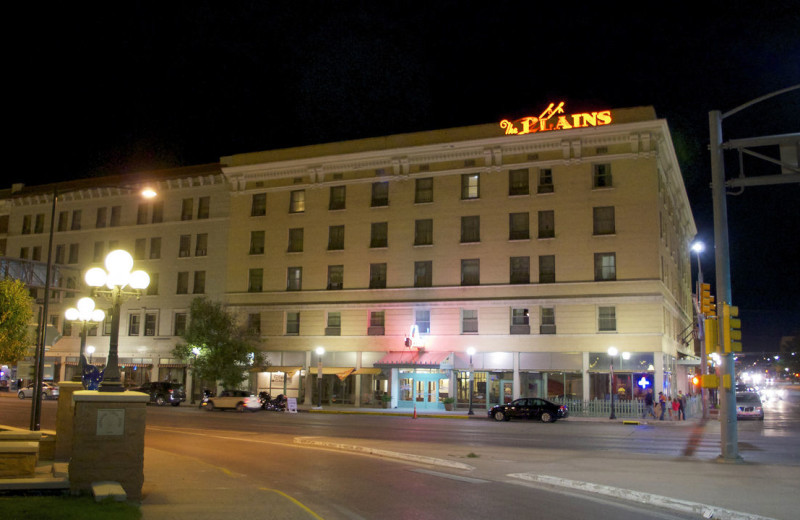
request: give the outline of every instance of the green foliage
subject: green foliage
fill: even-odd
[[[29,325],[32,321],[33,315],[32,307],[33,301],[25,284],[18,280],[0,280],[0,363],[15,363],[24,357],[27,349],[34,345],[34,339],[31,334]]]
[[[199,297],[194,299],[191,304],[187,329],[182,337],[185,343],[177,346],[173,351],[174,356],[190,362],[194,368],[194,374],[199,380],[218,381],[226,388],[237,388],[246,378],[249,367],[253,365],[261,366],[265,364],[262,353],[255,351],[253,337],[241,326],[237,322],[236,316],[231,313],[220,303]],[[196,357],[192,351],[196,347],[200,352]]]
[[[63,495],[61,496],[18,496],[0,497],[0,509],[3,513],[3,517],[11,519],[66,520],[140,520],[142,511],[136,505],[126,502],[115,502],[111,500],[105,500],[98,503],[90,496],[75,496]]]

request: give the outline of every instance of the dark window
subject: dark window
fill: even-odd
[[[116,227],[120,226],[122,209],[121,206],[112,206],[111,209],[110,227]]]
[[[539,257],[539,283],[555,283],[556,279],[555,266],[555,255],[543,255]]]
[[[261,315],[258,313],[248,313],[247,329],[250,334],[259,335],[261,334]]]
[[[339,290],[343,288],[343,265],[329,265],[328,268],[328,277],[327,290]]]
[[[146,295],[159,295],[159,273],[150,273],[150,282],[146,290]]]
[[[480,259],[461,259],[461,285],[465,286],[480,285]]]
[[[158,201],[153,203],[152,208],[152,215],[151,222],[154,224],[163,222],[163,215],[164,205],[163,201]]]
[[[300,291],[302,288],[302,267],[289,267],[287,271],[287,291]]]
[[[107,207],[101,207],[97,208],[96,219],[96,228],[105,228],[107,224]]]
[[[429,177],[425,178],[416,179],[415,184],[415,203],[428,203],[433,202],[433,177]]]
[[[341,335],[341,312],[328,312],[327,317],[327,322],[325,330],[325,335],[330,336],[337,336]]]
[[[383,248],[388,247],[388,222],[377,222],[371,224],[370,248]]]
[[[615,307],[611,306],[602,306],[598,308],[598,331],[605,332],[613,332],[617,330],[616,325],[616,316]]]
[[[248,270],[248,292],[262,292],[263,288],[263,268],[253,268]]]
[[[528,169],[509,170],[509,195],[529,195],[529,173]]]
[[[432,287],[432,261],[418,261],[414,263],[414,287]]]
[[[79,244],[70,244],[69,247],[68,264],[75,264],[79,263]]]
[[[593,188],[603,188],[612,187],[612,183],[611,164],[595,164],[593,170]]]
[[[345,229],[344,225],[338,225],[336,226],[329,226],[329,235],[328,250],[344,250],[344,237]]]
[[[303,243],[304,233],[303,228],[293,228],[289,229],[289,233],[288,252],[303,252]]]
[[[149,204],[145,203],[139,203],[137,210],[137,225],[142,225],[147,223],[149,208]]]
[[[140,336],[140,323],[141,319],[140,315],[136,314],[129,314],[129,327],[128,336]]]
[[[467,334],[474,333],[478,333],[478,311],[474,309],[462,309],[462,333]]]
[[[186,198],[182,200],[181,220],[191,220],[193,215],[193,198]]]
[[[389,182],[376,182],[372,184],[372,188],[371,207],[381,207],[389,205]]]
[[[528,239],[530,238],[529,229],[529,213],[525,212],[526,213],[513,213],[509,214],[509,240],[517,240]]]
[[[538,193],[552,193],[554,190],[553,177],[552,170],[543,168],[539,170]]]
[[[265,245],[265,231],[251,231],[250,245],[249,254],[263,254]]]
[[[182,336],[185,334],[187,322],[187,313],[176,313],[174,319],[174,327],[173,336]]]
[[[149,254],[150,259],[160,259],[161,241],[161,237],[155,237],[150,239],[150,256]]]
[[[300,327],[300,312],[286,312],[286,335],[298,335]]]
[[[145,313],[144,336],[155,336],[157,331],[157,313]]]
[[[188,294],[188,288],[189,272],[179,272],[177,276],[177,281],[176,294]]]
[[[346,186],[334,186],[330,188],[329,210],[340,210],[345,209],[346,203]]]
[[[540,334],[556,334],[555,310],[553,307],[542,307],[540,310]]]
[[[387,263],[372,263],[370,266],[370,275],[369,288],[373,289],[382,288],[386,288],[387,267]]]
[[[606,207],[597,207],[593,208],[593,231],[594,235],[607,235],[615,233],[615,210],[614,206],[608,206]]]
[[[415,220],[415,230],[414,245],[432,245],[433,243],[432,229],[433,223],[432,219]]]
[[[206,271],[195,271],[194,275],[193,294],[205,294],[205,289]]]
[[[73,210],[72,215],[71,230],[80,230],[81,228],[81,210]]]
[[[197,219],[208,219],[210,215],[210,196],[202,196],[204,197],[199,197],[198,202]]]
[[[208,233],[200,233],[196,235],[195,252],[195,256],[206,256],[208,249]]]
[[[258,194],[253,194],[251,202],[251,216],[266,216],[266,193],[260,193]]]
[[[181,258],[190,257],[191,235],[181,235],[179,239],[179,257]]]
[[[554,210],[549,210],[547,211],[538,211],[538,238],[554,238],[555,235],[554,230]]]
[[[530,257],[526,256],[520,257],[510,257],[510,284],[526,284],[530,283]]]
[[[465,243],[480,242],[480,216],[463,216],[461,219],[461,242]]]

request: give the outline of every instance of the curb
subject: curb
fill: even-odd
[[[526,473],[507,474],[508,477],[556,487],[562,487],[585,492],[667,509],[683,513],[697,514],[703,518],[725,520],[774,520],[774,519],[755,514],[734,511],[705,504],[677,499],[649,493],[551,476]]]

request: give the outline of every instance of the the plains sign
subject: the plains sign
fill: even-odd
[[[552,103],[538,116],[529,116],[513,121],[505,119],[500,122],[500,127],[505,130],[505,135],[522,135],[539,132],[601,126],[610,124],[612,121],[611,110],[604,110],[596,112],[587,112],[564,115],[564,101],[557,104]]]

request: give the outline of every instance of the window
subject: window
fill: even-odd
[[[537,189],[538,193],[552,193],[554,190],[553,178],[552,169],[542,168],[539,172],[538,188]]]
[[[64,264],[65,262],[65,245],[61,244],[60,244],[56,246],[55,253],[55,263],[58,264]]]
[[[81,210],[73,210],[72,215],[71,230],[80,230],[81,228]]]
[[[110,227],[116,227],[120,226],[122,207],[120,206],[112,206],[111,208]]]
[[[266,193],[260,193],[258,194],[253,194],[251,202],[251,216],[266,216]]]
[[[19,255],[20,259],[28,259],[29,253],[29,248],[27,247],[23,247],[21,248],[20,249],[20,253]]]
[[[149,208],[149,204],[145,203],[139,203],[137,210],[137,225],[142,225],[147,223],[147,220]]]
[[[325,330],[325,336],[337,336],[341,335],[341,312],[328,312],[327,317],[327,322]]]
[[[471,243],[480,241],[480,216],[463,216],[461,219],[461,243]]]
[[[257,335],[261,335],[261,313],[249,313],[247,321],[247,330],[250,334]]]
[[[616,332],[616,316],[615,307],[611,306],[602,306],[598,308],[598,331],[603,332]]]
[[[251,231],[249,254],[263,254],[265,245],[265,231]]]
[[[415,220],[415,232],[414,245],[433,245],[432,232],[433,223],[432,219]]]
[[[480,285],[480,259],[461,259],[461,285],[463,286]]]
[[[74,243],[69,245],[68,264],[75,264],[79,263],[79,244]]]
[[[145,314],[145,319],[144,336],[155,336],[157,329],[157,313],[151,313],[149,312]]]
[[[329,235],[328,250],[344,250],[344,232],[345,230],[344,225],[338,225],[336,226],[329,226]]]
[[[611,164],[595,164],[593,168],[593,188],[605,188],[612,187],[612,183]]]
[[[94,262],[98,263],[103,261],[105,249],[105,243],[102,241],[94,241],[93,260]]]
[[[263,268],[253,268],[248,270],[248,292],[262,292],[263,288]]]
[[[345,209],[346,201],[346,186],[332,186],[330,189],[329,210],[340,210]]]
[[[96,217],[96,228],[105,228],[107,223],[107,207],[97,208]]]
[[[299,335],[300,325],[300,312],[286,312],[286,335]]]
[[[509,170],[509,196],[520,195],[529,195],[529,173],[528,169]]]
[[[593,207],[593,235],[604,235],[615,234],[615,210],[614,206],[609,206],[605,207]]]
[[[35,218],[34,231],[34,233],[39,234],[43,233],[44,229],[44,219],[45,215],[43,214],[37,214]]]
[[[371,289],[386,288],[387,263],[372,263],[370,266],[370,273],[369,288]]]
[[[206,271],[195,271],[194,275],[193,294],[205,294],[205,289]]]
[[[433,180],[433,177],[415,179],[415,203],[429,203],[433,202]]]
[[[41,261],[41,254],[42,250],[41,246],[34,246],[32,250],[32,260],[39,261]]]
[[[389,205],[389,183],[384,181],[385,182],[376,182],[372,184],[372,188],[371,207],[383,207]]]
[[[208,233],[200,233],[196,235],[195,248],[195,256],[206,256],[208,249]]]
[[[303,228],[293,228],[289,229],[289,233],[288,252],[303,252],[303,244],[304,232]]]
[[[32,215],[24,215],[23,220],[21,232],[23,235],[32,233],[31,232]]]
[[[538,211],[538,238],[554,238],[554,210]]]
[[[370,311],[369,318],[368,335],[385,335],[385,311]]]
[[[540,334],[556,334],[555,311],[554,307],[542,307],[540,310],[540,316],[541,320],[540,327]]]
[[[174,317],[174,325],[173,336],[182,336],[186,333],[187,317],[187,313],[176,313]]]
[[[67,230],[69,215],[67,211],[59,211],[58,227],[58,231],[65,231]],[[24,220],[23,222],[23,230],[24,228]],[[24,235],[24,230],[23,233]]]
[[[162,223],[163,221],[164,201],[155,201],[152,206],[152,215],[151,222],[154,224],[158,223]],[[112,219],[113,221],[113,214]]]
[[[129,327],[128,336],[139,336],[140,332],[140,324],[141,318],[139,314],[129,314]]]
[[[191,235],[181,235],[179,241],[179,257],[182,258],[189,257],[190,255]]]
[[[555,283],[556,279],[555,274],[555,255],[543,255],[539,257],[539,283]]]
[[[520,257],[510,257],[510,284],[526,284],[530,283],[530,257],[526,256]]]
[[[462,334],[474,334],[478,333],[478,311],[474,309],[462,309],[461,321],[462,329]]]
[[[287,271],[287,291],[300,291],[302,288],[302,267],[289,267]]]
[[[339,290],[343,288],[343,265],[329,265],[328,268],[328,277],[327,290]]]
[[[510,334],[530,334],[529,316],[529,312],[527,308],[511,308],[511,321]]]
[[[479,198],[479,176],[478,172],[473,174],[462,174],[461,179],[461,200],[475,199]]]
[[[415,324],[420,334],[430,334],[431,330],[431,321],[430,310],[421,310],[419,309],[415,311]]]
[[[616,280],[615,253],[594,253],[595,281],[607,281]]]
[[[418,261],[414,263],[414,287],[432,287],[432,261]]]
[[[186,198],[182,200],[181,219],[183,221],[192,219],[193,211],[193,198]]]
[[[177,276],[177,281],[176,294],[188,294],[188,280],[189,272],[179,272]]]
[[[134,255],[135,260],[141,260],[145,259],[146,251],[146,239],[140,238],[135,240]]]
[[[198,202],[197,219],[208,219],[210,215],[210,196],[203,196],[198,198]]]
[[[529,213],[525,212],[523,213],[513,213],[509,214],[509,240],[520,240],[529,239]]]
[[[290,193],[290,204],[289,213],[301,213],[305,211],[305,190],[295,190]]]
[[[155,237],[150,239],[150,259],[160,259],[161,243],[161,237]]]
[[[370,248],[383,248],[388,247],[388,222],[377,222],[371,224]]]
[[[158,287],[159,289],[159,273],[150,273],[150,282],[146,290],[146,294],[151,296],[159,294]]]

